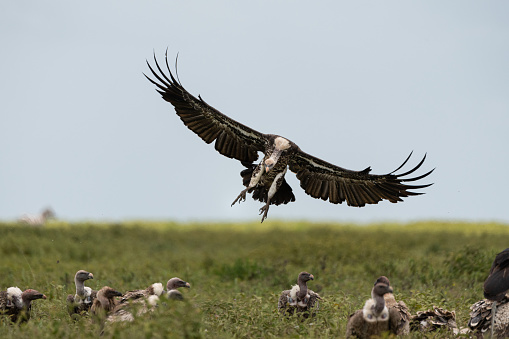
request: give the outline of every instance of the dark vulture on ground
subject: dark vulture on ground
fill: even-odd
[[[379,336],[386,331],[396,335],[401,324],[400,321],[399,311],[394,308],[388,308],[385,303],[384,295],[393,291],[389,284],[385,282],[384,277],[379,277],[375,283],[371,293],[372,298],[367,300],[363,309],[357,311],[349,317],[347,325],[346,337],[356,337],[360,339],[369,338],[373,336]]]
[[[76,287],[76,291],[75,295],[69,294],[67,297],[67,303],[68,311],[71,317],[74,318],[78,315],[82,315],[86,314],[91,307],[95,298],[97,294],[97,291],[93,290],[89,287],[85,287],[84,283],[86,280],[93,279],[93,274],[84,270],[79,270],[75,275],[74,281]]]
[[[281,136],[261,133],[230,118],[206,103],[199,95],[197,98],[190,94],[173,75],[170,69],[166,55],[167,75],[162,69],[154,56],[157,71],[147,62],[154,79],[147,77],[158,89],[163,98],[174,106],[176,112],[185,125],[207,143],[215,142],[215,149],[224,156],[239,160],[247,168],[241,174],[245,188],[231,204],[244,201],[247,193],[252,193],[252,198],[266,204],[260,209],[262,221],[266,218],[270,205],[286,204],[296,200],[292,190],[284,178],[288,168],[296,174],[301,186],[308,195],[340,205],[345,200],[348,206],[362,207],[368,204],[376,204],[384,199],[394,203],[400,202],[405,197],[422,194],[413,190],[426,188],[432,184],[410,185],[406,183],[419,180],[429,175],[433,170],[415,177],[410,176],[423,164],[426,156],[413,168],[403,173],[396,174],[409,160],[410,156],[394,171],[381,175],[370,174],[370,167],[360,171],[353,171],[332,164],[304,152],[293,142]],[[263,152],[263,160],[258,164],[253,164],[258,158],[258,152]]]
[[[297,285],[295,285],[289,290],[282,291],[278,303],[278,309],[280,313],[286,316],[290,316],[295,313],[302,314],[304,318],[315,315],[319,308],[319,301],[321,298],[318,294],[308,288],[307,283],[310,280],[314,280],[314,276],[307,272],[301,272],[298,277],[297,281]]]
[[[481,338],[485,332],[490,330],[491,336],[500,337],[509,337],[509,295],[505,294],[509,291],[509,248],[508,248],[497,254],[490,270],[489,276],[484,283],[484,295],[485,299],[478,302],[471,306],[471,317],[468,324],[469,328],[477,333]]]
[[[183,296],[181,292],[177,289],[181,287],[190,288],[190,284],[177,277],[173,278],[169,279],[167,283],[167,296],[169,299],[178,300],[183,300]]]
[[[2,315],[6,315],[14,322],[24,322],[29,320],[31,315],[31,301],[39,299],[46,299],[45,295],[33,289],[28,289],[22,292],[18,287],[10,287],[5,291],[0,291],[0,312]]]

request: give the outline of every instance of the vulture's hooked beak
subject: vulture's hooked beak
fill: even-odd
[[[265,164],[265,170],[267,174],[274,166],[274,163],[270,164],[269,166],[269,164]]]
[[[93,279],[94,277],[92,273],[89,273],[88,278],[89,279]]]
[[[311,273],[310,275],[310,279],[313,280],[314,280],[314,277]]]
[[[185,285],[186,288],[190,288],[190,283],[188,282],[186,282]]]

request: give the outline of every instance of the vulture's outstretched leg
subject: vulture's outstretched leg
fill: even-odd
[[[259,215],[262,215],[263,212],[263,214],[261,222],[263,223],[263,222],[267,217],[268,212],[270,205],[270,197],[269,199],[268,197],[267,202],[261,209],[260,207],[260,211]]]
[[[239,203],[246,200],[246,195],[247,191],[252,187],[248,186],[247,188],[241,191],[241,192],[231,205],[232,207],[235,203],[239,202]]]
[[[270,202],[272,198],[276,193],[277,191],[281,186],[283,182],[285,173],[286,173],[287,169],[284,170],[284,171],[276,175],[272,184],[269,189],[267,196],[267,201],[265,205],[261,208],[260,209],[260,214],[261,216],[263,212],[263,214],[261,222],[263,222],[267,217],[268,211],[270,206]]]
[[[263,163],[262,163],[257,166],[257,167],[253,172],[251,179],[247,188],[241,191],[241,192],[231,205],[232,207],[235,203],[239,202],[239,203],[246,200],[246,194],[249,190],[257,185],[261,178],[265,170],[265,167]]]

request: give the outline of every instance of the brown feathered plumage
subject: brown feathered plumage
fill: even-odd
[[[109,314],[110,312],[114,310],[118,303],[115,297],[119,297],[123,294],[119,292],[108,286],[105,286],[98,291],[96,299],[95,299],[91,308],[91,312],[98,318],[103,318]]]
[[[361,171],[353,171],[334,165],[302,151],[296,144],[281,136],[261,133],[230,118],[209,105],[199,96],[197,98],[190,94],[172,74],[166,57],[167,75],[154,58],[157,71],[147,62],[154,79],[147,77],[158,89],[164,100],[172,104],[177,114],[186,126],[207,143],[215,142],[215,148],[221,155],[241,161],[248,168],[242,172],[243,182],[246,187],[231,204],[245,200],[247,193],[252,193],[254,199],[266,203],[260,210],[264,222],[271,204],[277,205],[295,201],[292,190],[284,178],[287,168],[296,173],[301,186],[308,195],[338,204],[346,201],[348,206],[362,207],[368,204],[376,204],[384,199],[393,203],[400,202],[405,197],[422,194],[414,191],[431,185],[410,185],[406,182],[413,182],[428,176],[433,170],[416,177],[408,177],[423,164],[425,157],[414,168],[399,174],[394,173],[405,165],[410,156],[394,171],[381,175],[370,174],[370,166]],[[251,164],[259,158],[257,152],[262,152],[264,156],[262,162],[257,165]]]
[[[382,279],[378,278],[373,287],[371,293],[372,298],[367,300],[363,308],[350,315],[347,323],[346,338],[355,337],[361,339],[367,339],[373,336],[380,336],[383,332],[397,334],[400,323],[398,311],[394,308],[388,308],[385,303],[384,295],[393,291],[389,284]]]
[[[468,323],[468,327],[475,332],[481,338],[486,331],[492,332],[495,337],[509,337],[509,298],[507,294],[509,287],[509,248],[508,248],[497,254],[492,264],[489,275],[485,281],[483,286],[485,299],[479,301],[471,306],[471,317]]]
[[[4,291],[0,291],[0,313],[9,317],[12,322],[24,322],[29,320],[31,316],[31,302],[38,299],[46,299],[46,296],[36,290],[28,289],[22,292],[18,287],[11,287]]]
[[[450,330],[454,332],[457,328],[456,320],[455,311],[450,311],[433,305],[433,308],[425,311],[418,311],[415,316],[414,314],[411,320],[410,327],[412,331],[429,332],[444,328]]]
[[[292,289],[282,291],[278,303],[278,309],[281,314],[286,316],[290,316],[296,313],[306,318],[310,316],[315,316],[317,311],[319,310],[319,301],[321,298],[318,293],[315,292],[308,288],[307,282],[314,279],[313,275],[307,272],[301,272],[298,277],[297,284],[292,287]]]

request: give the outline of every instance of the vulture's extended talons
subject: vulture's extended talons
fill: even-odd
[[[246,200],[246,194],[249,188],[247,188],[243,190],[233,202],[231,205],[231,206],[235,205],[235,203],[239,202],[239,204],[244,201]]]
[[[263,214],[261,222],[263,223],[263,222],[267,217],[270,204],[270,202],[268,202],[258,211],[260,211],[259,215],[262,215],[263,212]]]

